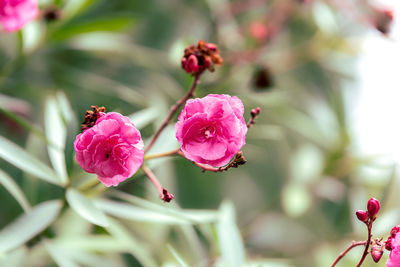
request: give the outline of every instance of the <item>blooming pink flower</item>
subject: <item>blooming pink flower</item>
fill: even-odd
[[[391,243],[392,250],[391,250],[389,258],[385,265],[388,267],[399,267],[400,265],[400,232],[396,234],[395,237],[389,240]]]
[[[107,186],[116,186],[121,182],[132,176],[139,169],[143,162],[144,157],[143,144],[140,133],[131,121],[127,117],[115,112],[110,112],[101,115],[97,120],[94,126],[86,130],[77,136],[74,143],[77,161],[84,170],[90,173],[96,173],[100,181]]]
[[[23,27],[27,23],[32,20],[37,16],[38,12],[38,5],[37,0],[0,0],[0,23],[5,31],[10,32],[17,31]]]
[[[240,99],[234,96],[210,94],[203,98],[199,98],[188,100],[178,119],[178,121],[175,126],[176,135],[177,139],[186,158],[199,163],[203,163],[216,167],[226,165],[245,143],[247,128],[243,115],[244,111],[243,105]]]

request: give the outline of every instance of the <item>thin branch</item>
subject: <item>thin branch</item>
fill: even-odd
[[[175,155],[177,155],[180,150],[180,148],[170,151],[154,154],[149,155],[145,155],[144,158],[146,160],[148,160],[158,158],[170,156]]]
[[[371,231],[373,222],[371,219],[367,226],[368,232],[368,238],[366,242],[367,242],[362,256],[358,264],[357,263],[357,267],[360,267],[368,254],[368,249],[371,241],[372,235]]]
[[[190,89],[185,96],[184,96],[175,103],[171,108],[169,113],[156,133],[144,151],[145,155],[155,143],[156,142],[160,135],[181,105],[185,103],[188,99],[192,97],[196,88],[199,83],[199,78],[202,72],[198,72],[194,77],[193,83]]]
[[[367,243],[367,241],[357,241],[359,242],[353,241],[349,247],[347,248],[342,252],[341,252],[332,264],[331,267],[334,267],[348,252],[353,248],[359,246],[368,244]]]
[[[142,169],[149,179],[153,184],[157,190],[161,199],[166,202],[170,202],[174,197],[173,195],[168,193],[167,189],[164,188],[158,180],[155,175],[146,165],[142,165]]]

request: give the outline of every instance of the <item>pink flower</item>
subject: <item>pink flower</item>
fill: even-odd
[[[389,258],[385,265],[388,267],[399,267],[400,265],[400,232],[396,234],[395,237],[389,240],[391,243],[392,250],[391,250]]]
[[[199,98],[188,100],[178,119],[178,121],[175,126],[176,135],[177,139],[186,158],[199,163],[202,163],[217,167],[227,164],[245,143],[247,128],[243,115],[244,111],[243,105],[240,99],[234,96],[210,94],[203,98]]]
[[[0,0],[0,23],[5,31],[10,32],[17,31],[23,27],[27,23],[32,20],[37,16],[38,12],[38,5],[37,0]]]
[[[77,161],[84,170],[90,173],[96,173],[100,181],[107,186],[116,186],[121,182],[132,176],[139,169],[143,162],[144,157],[143,144],[140,133],[129,119],[129,118],[118,113],[110,112],[101,116],[97,120],[94,126],[86,130],[77,136],[74,143]]]

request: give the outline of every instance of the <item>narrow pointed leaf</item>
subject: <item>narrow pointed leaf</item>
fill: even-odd
[[[0,254],[8,251],[18,247],[22,245],[47,228],[53,221],[57,216],[62,206],[62,202],[58,200],[53,200],[51,201],[47,201],[36,206],[28,213],[20,216],[15,221],[8,225],[0,231]]]
[[[235,213],[233,204],[229,202],[225,202],[221,205],[220,212],[221,212],[220,219],[217,225],[217,232],[220,248],[222,254],[222,258],[226,266],[235,267],[239,267],[243,266],[245,258],[244,246],[242,240],[240,233],[235,221]]]
[[[30,174],[48,182],[58,185],[60,185],[60,181],[56,174],[52,169],[42,162],[17,145],[12,142],[1,136],[0,137],[0,157],[11,164]]]
[[[64,152],[66,139],[66,127],[63,121],[62,115],[59,109],[57,101],[53,98],[49,98],[46,103],[45,114],[45,128],[46,136],[51,145],[48,145],[48,151],[51,162],[63,185],[64,185],[68,182]]]
[[[87,198],[76,190],[74,189],[68,189],[66,195],[67,200],[72,209],[82,217],[92,223],[100,226],[107,227],[109,224],[107,219],[103,212],[95,206],[91,200]]]
[[[31,208],[31,207],[26,197],[20,188],[14,180],[6,173],[1,170],[0,171],[0,184],[2,184],[9,193],[14,197],[24,210],[26,212],[28,212]]]

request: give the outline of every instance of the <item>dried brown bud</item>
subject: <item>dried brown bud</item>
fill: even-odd
[[[61,10],[56,7],[52,6],[44,9],[42,13],[42,17],[48,22],[52,22],[60,19],[62,15]]]
[[[81,130],[83,131],[90,128],[94,126],[98,118],[99,118],[103,115],[104,115],[106,110],[105,107],[98,107],[97,105],[95,106],[91,106],[92,110],[87,110],[85,113],[85,117],[83,122],[81,125]]]
[[[214,70],[214,65],[218,66],[222,65],[223,60],[219,54],[220,52],[216,44],[211,43],[207,43],[202,40],[200,40],[197,45],[198,46],[192,45],[188,46],[184,51],[184,55],[181,59],[181,63],[182,67],[187,73],[192,74],[200,73],[207,69],[211,72],[215,71]]]
[[[244,156],[242,151],[240,151],[236,153],[234,160],[230,163],[230,167],[237,168],[239,167],[237,166],[244,165],[247,161]]]
[[[392,23],[394,18],[393,11],[388,9],[383,9],[385,10],[377,10],[376,13],[374,22],[375,24],[376,29],[385,35],[389,33],[390,29]]]

